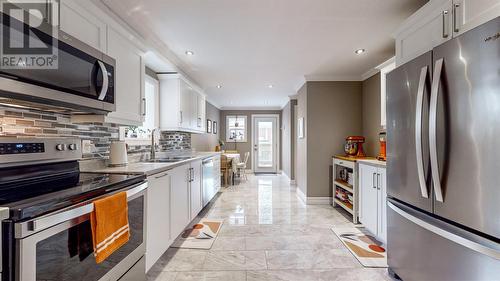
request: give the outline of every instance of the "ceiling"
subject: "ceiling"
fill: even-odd
[[[160,42],[168,50],[169,58],[204,89],[210,101],[223,108],[282,107],[287,101],[289,96],[295,95],[298,88],[306,81],[360,80],[363,74],[394,55],[394,41],[391,36],[399,24],[427,1],[417,0],[255,0],[248,1],[240,0],[102,0],[110,9],[146,39]],[[366,49],[366,53],[357,56],[354,51],[360,48]],[[185,55],[188,50],[195,53],[191,56]]]

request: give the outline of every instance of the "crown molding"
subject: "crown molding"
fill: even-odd
[[[331,81],[340,81],[338,82],[345,81],[363,81],[361,80],[361,76],[353,75],[348,75],[344,76],[340,75],[306,75],[304,79],[308,82],[312,82]]]
[[[375,75],[379,72],[379,69],[375,68],[373,68],[369,70],[361,75],[362,81],[364,81],[371,77]]]

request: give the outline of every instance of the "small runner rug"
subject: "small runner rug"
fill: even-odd
[[[376,238],[364,231],[364,228],[348,227],[333,227],[332,230],[348,249],[364,267],[368,267],[387,268],[387,255],[386,250],[383,246],[383,243],[379,242]]]
[[[180,237],[170,247],[177,248],[202,249],[210,249],[212,246],[219,232],[223,222],[223,220],[207,219],[203,219],[191,227],[184,230]]]

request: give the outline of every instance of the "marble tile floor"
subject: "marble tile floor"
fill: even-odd
[[[364,281],[392,280],[385,269],[364,268],[350,253],[330,229],[333,225],[350,224],[345,215],[328,205],[306,205],[296,196],[296,187],[290,185],[284,176],[252,176],[247,180],[238,185],[227,188],[221,194],[200,216],[208,218],[223,219],[224,224],[211,250],[169,249],[148,273],[148,281],[196,281],[200,280],[237,281],[331,281],[335,280]]]

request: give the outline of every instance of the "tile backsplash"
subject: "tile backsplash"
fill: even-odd
[[[80,123],[76,124],[72,123],[69,115],[41,111],[30,109],[22,109],[0,106],[0,136],[35,137],[77,137],[81,139],[90,140],[96,145],[96,153],[84,155],[84,158],[98,158],[108,155],[110,143],[114,140],[119,140],[119,126],[115,124],[101,123]],[[191,149],[191,134],[182,132],[162,132],[160,142],[160,149],[163,151],[182,151]],[[148,152],[150,148],[149,144],[139,146],[129,146],[129,153],[134,154]]]

